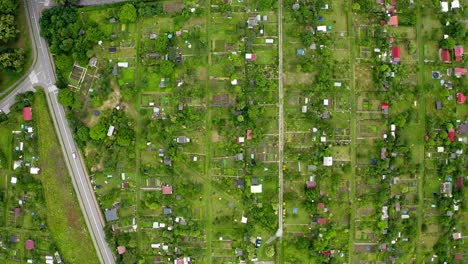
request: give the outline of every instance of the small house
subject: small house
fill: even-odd
[[[126,247],[124,246],[118,246],[117,249],[117,251],[119,255],[123,255],[126,251]]]
[[[332,166],[333,162],[333,158],[331,157],[323,157],[323,166]]]
[[[107,136],[110,137],[113,135],[115,128],[114,126],[110,125],[110,127],[108,129]]]
[[[458,78],[460,78],[467,73],[467,69],[465,68],[461,68],[457,67],[456,69],[455,67],[455,76]]]
[[[296,52],[297,55],[301,56],[305,55],[305,50],[303,49],[297,49]]]
[[[244,143],[245,142],[245,138],[243,137],[238,137],[237,142],[239,144]]]
[[[149,33],[149,37],[151,40],[155,40],[157,37],[157,35],[153,33],[151,33],[150,35]]]
[[[113,67],[112,71],[112,75],[114,76],[118,76],[119,73],[118,66],[116,63]]]
[[[25,242],[25,246],[26,250],[29,250],[27,251],[34,249],[35,247],[35,242],[32,240],[26,240]]]
[[[243,153],[240,153],[236,154],[236,160],[239,161],[243,161]]]
[[[327,219],[325,218],[319,218],[318,217],[317,222],[319,225],[323,225],[327,223]]]
[[[32,108],[30,107],[24,107],[23,110],[23,120],[26,121],[31,121],[32,119]]]
[[[252,140],[252,132],[254,132],[250,129],[246,131],[246,139],[248,140]]]
[[[439,57],[442,62],[447,63],[451,63],[450,51],[447,49],[439,49]]]
[[[127,62],[119,62],[117,63],[118,67],[124,68],[128,68],[129,67],[129,63]]]
[[[463,188],[464,184],[464,178],[461,176],[457,178],[457,181],[456,186],[457,190],[461,190]]]
[[[317,26],[317,32],[325,32],[323,33],[327,32],[327,27],[324,25],[320,26]]]
[[[465,135],[463,134],[468,134],[468,123],[462,123],[464,124],[460,124],[457,129],[458,134]]]
[[[164,215],[167,215],[172,214],[172,209],[168,207],[165,207],[163,210]]]
[[[273,44],[274,43],[274,39],[268,38],[266,39],[265,40],[265,44]]]
[[[307,105],[303,105],[301,109],[302,114],[303,113],[307,113],[307,109],[308,109]]]
[[[117,211],[117,209],[115,208],[111,208],[113,209],[107,210],[105,212],[105,217],[107,222],[118,220]]]
[[[396,15],[392,15],[389,20],[388,25],[393,26],[398,26],[398,16]]]
[[[456,46],[454,47],[455,61],[460,62],[462,59],[464,51],[464,47],[462,46]]]
[[[245,180],[241,178],[237,179],[235,182],[235,186],[239,188],[244,188],[245,184]]]
[[[97,65],[97,61],[98,61],[96,57],[93,57],[89,60],[88,65],[91,67],[96,67]]]
[[[318,208],[323,209],[325,208],[325,203],[321,202],[317,204]]]
[[[30,170],[30,174],[36,175],[39,174],[40,170],[40,168],[36,167],[31,167]]]
[[[443,196],[451,197],[452,195],[452,186],[451,182],[443,182],[442,184],[441,182],[440,190],[441,194],[445,195]]]
[[[172,160],[167,156],[166,155],[163,159],[164,166],[165,165],[170,167],[171,165],[172,167]]]
[[[165,195],[171,195],[173,192],[173,187],[170,185],[164,185],[162,188],[162,194]]]
[[[116,18],[113,17],[109,19],[109,23],[116,23]]]
[[[311,189],[315,188],[317,185],[315,181],[314,180],[312,181],[307,181],[306,184],[306,188],[310,190]]]
[[[249,29],[251,29],[258,25],[258,21],[259,22],[256,15],[250,15],[247,21],[247,25]]]
[[[256,61],[256,55],[251,53],[246,53],[245,56],[245,60],[250,61]]]
[[[387,103],[382,103],[381,106],[381,111],[382,111],[384,115],[388,115],[389,113],[389,104]]]
[[[108,51],[111,53],[113,53],[117,52],[117,47],[109,47]]]
[[[190,138],[189,138],[185,136],[180,136],[176,138],[176,142],[179,143],[183,143],[181,144],[185,143],[189,143],[190,142]]]
[[[452,129],[448,131],[448,139],[452,142],[456,141],[455,140],[455,131],[456,130]]]
[[[448,7],[448,2],[440,2],[441,7],[441,11],[444,12],[448,12],[449,8]]]
[[[451,7],[452,11],[454,9],[460,8],[460,4],[459,0],[453,0],[451,3]]]
[[[14,234],[10,236],[10,241],[9,239],[10,243],[18,243],[19,241],[19,237],[15,234]]]
[[[453,232],[452,237],[454,240],[458,240],[462,238],[462,236],[460,232],[456,233],[454,233]]]
[[[442,102],[439,100],[438,99],[435,103],[435,107],[437,110],[441,110],[442,108]]]
[[[260,185],[252,185],[251,188],[251,193],[262,193],[262,184],[258,184]]]
[[[385,160],[386,158],[387,148],[381,148],[381,160]]]
[[[392,63],[398,64],[399,62],[400,64],[401,56],[401,50],[400,46],[395,46],[393,47],[392,48]]]

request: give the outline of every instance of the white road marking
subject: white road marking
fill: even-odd
[[[30,81],[33,85],[39,82],[36,74],[35,71],[32,71],[29,76],[29,79]]]

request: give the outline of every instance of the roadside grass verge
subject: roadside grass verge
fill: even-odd
[[[40,178],[44,189],[47,211],[47,223],[63,257],[67,263],[98,263],[98,258],[88,231],[74,191],[62,153],[56,133],[49,112],[45,92],[40,88],[35,94],[33,106],[36,130],[38,138],[38,148],[39,152],[41,173]]]

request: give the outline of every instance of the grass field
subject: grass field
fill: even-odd
[[[47,222],[52,234],[58,245],[64,259],[69,263],[98,263],[98,259],[89,234],[72,186],[61,150],[58,146],[58,139],[55,133],[51,133],[53,126],[44,92],[41,90],[36,93],[33,107],[35,112],[36,124],[36,129],[38,137],[39,155],[42,159],[40,163],[41,169],[41,179],[44,190],[47,209]]]

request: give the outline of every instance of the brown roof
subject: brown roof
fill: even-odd
[[[168,185],[166,185],[162,187],[162,194],[167,195],[169,195],[173,193],[173,191],[172,186]]]

